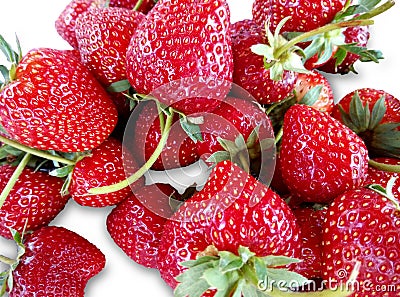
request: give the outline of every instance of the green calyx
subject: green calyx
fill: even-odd
[[[0,272],[0,297],[4,296],[7,290],[11,292],[13,288],[13,272],[17,267],[21,258],[25,253],[25,247],[23,243],[23,238],[20,233],[12,229],[10,231],[14,240],[17,245],[17,254],[16,259],[11,259],[7,257],[0,255],[0,262],[1,262],[9,266],[9,269],[4,271]]]
[[[17,51],[14,51],[11,46],[4,38],[1,34],[0,37],[0,49],[10,64],[9,69],[4,65],[0,65],[0,73],[4,79],[0,79],[0,90],[6,85],[11,82],[15,80],[16,76],[16,69],[18,65],[22,58],[22,52],[19,40],[17,36],[16,37]]]
[[[386,188],[381,185],[377,184],[372,184],[367,186],[367,188],[372,190],[385,197],[395,206],[396,210],[400,212],[400,201],[394,196],[393,192],[393,188],[397,179],[397,177],[391,177],[388,182],[386,186]]]
[[[178,284],[174,292],[174,297],[197,297],[201,296],[209,289],[216,291],[214,296],[219,297],[262,297],[269,296],[273,297],[298,296],[333,297],[346,296],[350,296],[352,292],[347,290],[326,290],[315,292],[306,292],[304,293],[292,291],[298,287],[308,284],[311,281],[297,273],[290,271],[283,267],[300,262],[299,260],[283,256],[274,256],[258,257],[246,247],[239,246],[237,254],[225,251],[219,251],[213,246],[209,246],[204,253],[200,253],[196,260],[187,261],[180,264],[187,269],[183,273],[176,278]],[[358,274],[354,273],[353,278]]]
[[[347,126],[362,138],[366,145],[371,156],[383,156],[400,158],[400,130],[398,129],[400,123],[381,123],[382,120],[386,113],[385,98],[383,95],[375,104],[370,112],[368,101],[364,106],[357,91],[356,91],[351,100],[348,114],[344,111],[343,107],[339,104],[339,107],[343,123]]]
[[[377,6],[382,0],[361,0],[359,4],[351,6],[349,4],[340,12],[336,16],[332,22],[323,26],[307,32],[286,32],[282,35],[280,32],[285,23],[290,17],[284,18],[278,25],[274,34],[269,30],[267,22],[266,26],[267,44],[256,44],[251,47],[252,52],[263,57],[265,68],[270,70],[270,77],[274,80],[281,80],[284,71],[293,71],[301,73],[308,73],[309,71],[304,67],[304,63],[314,55],[318,56],[317,64],[325,62],[332,57],[335,51],[336,64],[339,65],[344,59],[348,52],[357,53],[362,61],[377,61],[382,58],[382,54],[378,51],[368,50],[367,48],[358,46],[354,43],[346,45],[343,30],[348,27],[367,26],[372,25],[374,22],[371,18],[384,12],[394,5],[394,1],[390,0],[380,6]],[[300,48],[298,44],[306,42],[311,43],[304,49]]]

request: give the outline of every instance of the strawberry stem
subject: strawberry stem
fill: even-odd
[[[400,173],[400,165],[396,165],[381,163],[371,159],[367,162],[370,166],[379,170],[385,171],[387,172]]]
[[[349,27],[366,26],[374,24],[374,21],[369,19],[361,19],[359,20],[344,21],[336,23],[331,23],[326,25],[304,33],[295,37],[287,42],[281,47],[277,49],[276,53],[276,57],[280,57],[280,56],[288,51],[297,44],[309,39],[310,38],[320,34],[343,28]]]
[[[169,113],[167,117],[162,135],[158,144],[155,150],[148,160],[145,163],[142,167],[141,167],[133,174],[126,179],[122,181],[112,185],[101,187],[96,188],[92,188],[88,190],[89,195],[95,195],[106,194],[118,191],[130,185],[136,181],[146,173],[156,161],[161,154],[164,148],[168,138],[171,126],[173,122],[174,112],[172,108],[169,108]]]
[[[355,20],[364,19],[370,19],[386,11],[395,5],[395,1],[393,0],[389,0],[382,5],[370,11],[360,15],[354,18]]]
[[[31,157],[31,154],[27,153],[26,153],[8,181],[6,185],[0,195],[0,209],[1,209],[5,201],[18,179],[25,167],[28,163]]]
[[[143,0],[138,0],[133,9],[134,11],[138,11],[138,10],[141,6],[143,2]]]
[[[50,154],[40,150],[34,149],[30,147],[21,144],[15,141],[9,139],[0,135],[0,142],[1,142],[24,152],[49,160],[61,163],[67,165],[71,165],[71,166],[75,165],[75,162],[71,160],[58,156]]]

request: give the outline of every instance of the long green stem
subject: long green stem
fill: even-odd
[[[45,159],[54,161],[67,165],[75,165],[74,161],[47,153],[44,151],[38,150],[21,144],[15,141],[9,139],[0,135],[0,142],[11,146],[17,149],[25,152]]]
[[[301,34],[288,41],[288,42],[278,49],[275,56],[280,57],[284,53],[297,44],[309,39],[314,36],[342,28],[362,26],[366,26],[374,24],[373,20],[368,19],[366,20],[356,20],[346,21],[335,23],[331,23],[326,25],[307,32]]]
[[[367,12],[356,17],[354,19],[358,20],[361,19],[370,19],[386,11],[395,5],[395,1],[393,0],[389,0],[382,5],[376,8],[371,11]]]
[[[395,173],[400,173],[400,165],[394,165],[377,162],[377,161],[370,159],[368,162],[368,164],[372,167],[383,171]]]
[[[31,154],[27,153],[26,153],[19,164],[18,165],[10,178],[7,183],[0,195],[0,210],[3,205],[5,201],[18,179],[25,167],[28,163],[31,157]]]
[[[133,9],[134,11],[138,11],[138,10],[141,6],[143,2],[143,0],[138,0],[136,4]]]
[[[162,151],[166,144],[173,121],[174,113],[172,109],[170,109],[170,113],[167,117],[164,129],[162,135],[158,144],[154,152],[142,167],[138,169],[135,173],[126,179],[122,181],[112,185],[101,187],[89,189],[89,194],[96,195],[105,194],[115,192],[120,190],[128,186],[136,181],[146,173],[156,161],[161,154]]]

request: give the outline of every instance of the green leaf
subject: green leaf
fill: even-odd
[[[284,266],[292,264],[301,262],[302,261],[298,259],[285,256],[282,256],[270,255],[262,258],[266,266],[271,267]]]
[[[237,256],[230,252],[224,251],[223,251],[219,253],[220,259],[219,264],[219,268],[223,273],[240,269],[243,265],[244,264],[242,260],[239,256]]]
[[[243,285],[242,292],[243,297],[259,297],[258,293],[258,289],[254,285],[247,283],[246,283]]]
[[[254,44],[256,45],[252,45],[250,49],[255,54],[266,58],[270,60],[273,60],[274,58],[274,52],[272,47],[265,44]]]
[[[126,91],[130,89],[131,87],[131,86],[128,80],[120,80],[122,81],[115,82],[110,85],[107,89],[108,92],[115,92],[117,93]]]
[[[309,90],[303,97],[299,103],[302,104],[310,106],[312,106],[316,103],[320,96],[323,88],[323,85],[317,85]]]
[[[201,130],[199,125],[188,120],[186,117],[182,116],[180,118],[180,124],[182,128],[190,138],[190,139],[196,143],[199,141],[201,142],[204,141],[204,140],[202,136]]]
[[[178,284],[174,291],[174,297],[201,297],[205,291],[209,290],[209,285],[207,281],[204,279],[200,278],[187,283],[182,283]]]
[[[73,171],[74,167],[73,165],[68,165],[63,167],[57,168],[49,172],[50,175],[53,176],[57,177],[62,178],[66,177]]]
[[[260,281],[258,282],[263,282],[266,280],[267,276],[267,267],[264,260],[262,258],[256,257],[255,257],[253,261],[254,261],[254,268],[256,273],[257,279]]]
[[[368,129],[372,130],[376,128],[382,120],[386,112],[385,100],[385,96],[383,96],[378,100],[376,102],[372,110],[371,115],[370,121],[368,127]]]
[[[201,257],[200,257],[195,260],[191,260],[185,261],[180,263],[180,265],[184,267],[189,268],[204,264],[209,262],[216,261],[220,258],[219,257],[213,256],[203,256]]]
[[[207,158],[206,162],[210,163],[214,163],[216,164],[222,161],[231,160],[231,154],[227,151],[223,150],[225,151],[218,151],[214,153],[210,156]]]
[[[220,271],[218,267],[213,267],[204,271],[203,277],[207,282],[209,285],[209,287],[213,287],[215,288],[219,291],[220,290],[226,290],[228,287],[229,283],[229,279],[227,275]]]
[[[249,260],[249,259],[253,258],[256,254],[255,253],[250,251],[248,247],[240,246],[238,249],[239,256],[240,256],[243,262],[243,263],[247,263]]]
[[[272,284],[275,285],[280,284],[278,285],[282,288],[286,288],[290,289],[294,286],[296,287],[303,286],[308,283],[310,283],[310,280],[309,280],[305,277],[295,272],[283,269],[267,268],[267,275],[268,281],[272,281]]]

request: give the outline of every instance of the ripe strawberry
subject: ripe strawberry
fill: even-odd
[[[74,167],[71,177],[71,183],[69,191],[73,199],[81,205],[85,206],[100,207],[109,206],[117,204],[132,194],[132,192],[143,185],[144,181],[141,179],[133,184],[118,191],[106,194],[92,195],[88,195],[88,191],[92,188],[107,186],[117,183],[126,179],[131,174],[137,171],[138,167],[134,159],[127,150],[123,148],[121,142],[113,138],[108,138],[98,147],[92,150],[91,154],[78,161]]]
[[[215,166],[204,188],[186,201],[165,225],[159,248],[158,267],[163,278],[171,287],[175,288],[177,284],[175,277],[186,269],[179,264],[184,261],[196,259],[203,252],[208,253],[206,248],[212,245],[213,249],[237,254],[240,246],[245,246],[258,256],[277,255],[283,255],[296,258],[299,254],[299,229],[292,212],[283,200],[276,194],[235,165],[229,161],[222,161]]]
[[[294,89],[295,94],[297,102],[301,102],[314,108],[322,112],[330,113],[333,107],[334,103],[334,98],[332,89],[330,84],[326,77],[320,73],[315,70],[309,73],[299,73],[296,82]],[[308,92],[314,89],[311,94]],[[315,91],[317,93],[312,93]]]
[[[296,265],[294,270],[304,276],[310,279],[318,279],[322,277],[322,267],[321,269],[322,255],[322,227],[326,213],[326,209],[314,209],[311,207],[298,207],[293,210],[301,231],[301,256],[298,258],[303,261]]]
[[[345,74],[351,71],[356,72],[354,68],[354,64],[361,58],[362,53],[359,54],[350,52],[346,54],[342,61],[340,55],[344,55],[336,48],[333,55],[327,62],[320,66],[317,66],[319,70],[329,73],[336,73]],[[355,44],[360,47],[366,47],[370,36],[369,27],[365,26],[360,26],[356,27],[352,27],[346,28],[343,32],[345,44]],[[366,51],[365,54],[369,54]]]
[[[82,62],[88,67],[99,81],[106,87],[113,83],[126,79],[126,68],[125,64],[126,56],[126,52],[131,38],[137,27],[145,18],[144,14],[131,10],[123,8],[111,7],[105,8],[91,8],[79,15],[76,20],[75,31]]]
[[[117,121],[117,111],[109,96],[84,65],[79,62],[69,51],[64,51],[53,49],[41,48],[29,51],[18,64],[15,75],[8,84],[4,86],[0,93],[0,102],[1,124],[11,137],[24,145],[43,150],[54,150],[64,152],[77,152],[89,150],[101,144],[112,133]]]
[[[397,296],[400,289],[400,262],[398,256],[400,252],[400,236],[399,201],[387,194],[383,189],[360,188],[351,190],[336,198],[333,203],[329,206],[323,228],[323,261],[322,265],[324,280],[330,280],[325,284],[336,286],[340,284],[345,284],[358,261],[360,265],[355,292],[350,296]],[[384,286],[388,286],[393,285],[394,290],[386,293],[379,290]]]
[[[257,25],[264,28],[267,24],[273,33],[282,19],[289,16],[291,17],[285,24],[283,28],[283,32],[306,32],[315,29],[331,22],[335,16],[344,6],[346,2],[345,0],[331,0],[326,2],[310,1],[310,0],[298,2],[288,1],[290,0],[281,1],[271,0],[273,1],[258,0],[254,0],[252,10],[253,19]]]
[[[366,180],[365,185],[375,184],[386,185],[391,178],[396,178],[392,190],[393,195],[396,199],[400,199],[400,184],[399,173],[386,171],[381,169],[376,168],[370,165],[368,169],[368,175]],[[390,166],[395,165],[400,165],[400,160],[397,158],[381,157],[376,158],[371,159],[380,164],[385,164]]]
[[[388,93],[383,90],[379,90],[371,88],[362,88],[349,93],[342,98],[332,111],[332,116],[342,122],[362,138],[368,147],[369,153],[372,157],[383,156],[396,157],[400,157],[400,144],[396,141],[400,132],[398,128],[400,121],[399,111],[400,109],[400,103],[399,99]]]
[[[266,69],[264,65],[263,57],[252,52],[250,47],[257,44],[265,44],[267,41],[264,30],[251,20],[243,20],[235,23],[231,27],[233,59],[234,63],[233,81],[248,92],[261,104],[268,104],[280,101],[292,93],[296,79],[297,74],[292,71],[283,71],[283,77],[279,80],[272,79],[270,69]]]
[[[6,238],[11,238],[10,229],[11,228],[21,233],[26,229],[26,231],[32,231],[50,223],[63,209],[70,196],[62,196],[61,191],[63,184],[63,180],[59,178],[51,176],[45,172],[35,171],[26,166],[11,191],[4,202],[0,209],[0,235]],[[0,168],[0,192],[2,192],[14,172],[16,167],[8,165],[2,165]]]
[[[75,33],[75,25],[77,17],[82,13],[89,9],[93,4],[94,0],[71,0],[57,18],[55,22],[55,26],[57,33],[75,49],[78,49],[78,44]]]
[[[332,201],[335,197],[348,190],[358,187],[363,184],[366,178],[368,167],[368,151],[362,140],[350,129],[328,115],[305,105],[293,105],[285,114],[281,147],[280,152],[282,177],[293,195],[298,196],[304,201],[326,203]]]
[[[127,127],[124,140],[128,149],[132,152],[139,164],[142,164],[150,158],[158,145],[162,136],[162,132],[160,124],[160,116],[165,117],[163,113],[159,114],[157,107],[154,101],[146,101],[140,103],[135,109],[133,117],[135,120],[131,119]],[[179,122],[179,117],[175,114],[174,119],[167,142],[162,151],[161,154],[151,168],[157,170],[161,170],[182,167],[189,165],[198,160],[198,156],[195,144],[182,128]]]
[[[132,39],[127,54],[127,70],[129,82],[138,93],[149,94],[151,93],[165,105],[170,105],[180,111],[189,114],[196,112],[210,111],[218,106],[218,100],[223,100],[231,87],[233,67],[231,48],[231,39],[229,34],[230,16],[228,5],[224,0],[201,1],[187,0],[181,1],[159,0],[147,16],[146,20],[142,22]],[[155,92],[156,88],[165,85]]]
[[[35,296],[39,297],[52,296],[66,296],[83,297],[86,284],[90,279],[101,271],[105,265],[105,257],[101,251],[95,246],[84,238],[74,232],[61,227],[50,226],[44,227],[27,236],[23,243],[25,247],[25,252],[18,260],[18,265],[12,273],[13,281],[13,287],[9,289],[9,297]]]
[[[171,208],[169,204],[171,195],[173,194],[174,190],[166,185],[159,185],[168,190],[169,194],[165,194],[157,185],[149,185],[136,190],[133,195],[123,201],[115,207],[107,217],[107,229],[110,235],[118,246],[134,261],[146,267],[157,268],[158,247],[166,219],[172,215]]]

